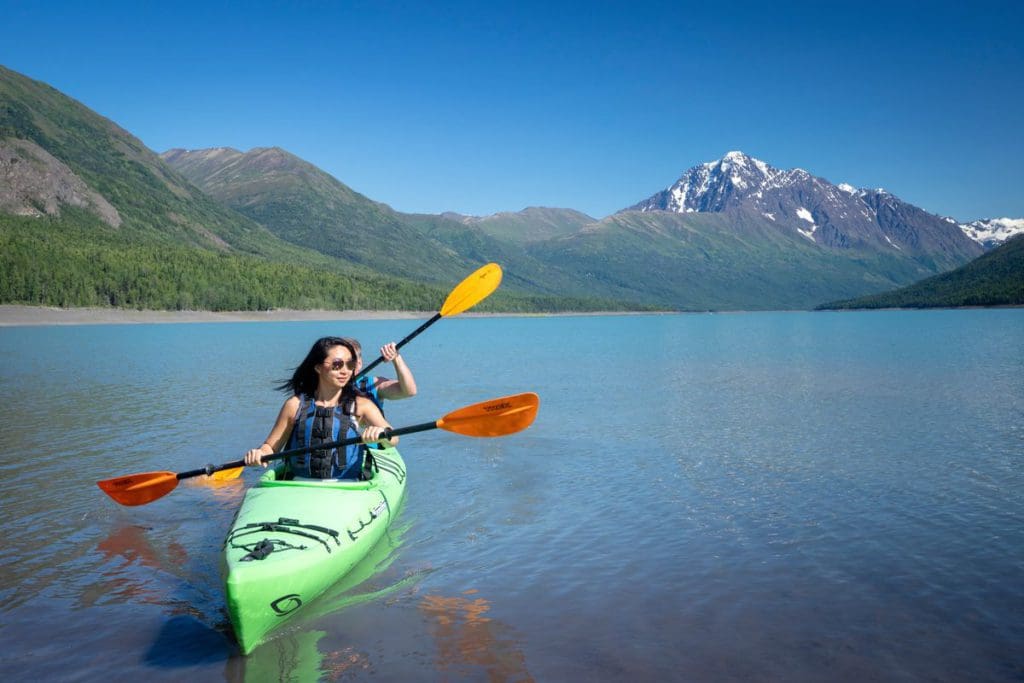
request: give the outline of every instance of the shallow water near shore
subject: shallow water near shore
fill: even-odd
[[[151,470],[181,471],[237,458],[264,438],[284,397],[271,389],[325,333],[357,336],[367,350],[407,335],[418,320],[7,327],[0,329],[0,461],[5,519],[0,631],[10,645],[0,655],[0,675],[6,680],[385,680],[1014,681],[1024,675],[1024,309],[1001,310],[444,319],[411,343],[403,353],[416,374],[421,395],[386,407],[395,426],[431,421],[465,404],[523,391],[537,391],[543,404],[530,430],[502,439],[473,439],[439,431],[406,436],[400,446],[409,468],[408,499],[387,540],[355,572],[248,657],[239,656],[224,610],[218,558],[224,533],[255,471],[220,485],[186,482],[162,499],[136,509],[117,506],[94,485],[98,479]]]

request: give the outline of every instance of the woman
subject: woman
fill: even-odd
[[[292,394],[285,402],[267,439],[257,448],[249,450],[244,457],[247,465],[263,464],[262,457],[281,450],[287,444],[287,449],[300,448],[359,436],[363,442],[344,449],[323,449],[288,458],[288,463],[293,474],[300,477],[321,478],[360,479],[362,475],[364,444],[378,442],[396,445],[399,437],[381,440],[381,434],[391,427],[372,400],[357,393],[351,384],[359,363],[357,351],[351,341],[340,337],[324,337],[315,342],[304,360],[295,370],[291,378],[281,383],[277,388]]]

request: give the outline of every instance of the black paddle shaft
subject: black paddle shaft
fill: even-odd
[[[278,452],[263,456],[261,460],[265,462],[311,452],[317,450],[327,450],[362,443],[360,437],[346,439]],[[229,469],[235,469],[246,465],[244,459],[218,465],[208,464],[204,467],[176,474],[177,481],[202,475],[210,475],[216,472]],[[382,433],[381,438],[387,438],[429,430],[437,428],[437,420],[412,426],[386,430]]]
[[[396,349],[400,349],[406,344],[442,317],[441,313],[439,312],[396,344]],[[383,357],[378,357],[375,361],[361,370],[353,380],[357,380],[368,373],[371,370],[384,361]]]

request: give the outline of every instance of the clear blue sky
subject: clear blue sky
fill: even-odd
[[[0,0],[0,64],[51,85],[122,125],[152,149],[280,146],[317,165],[361,193],[406,212],[487,214],[533,206],[571,207],[600,218],[669,186],[689,167],[738,149],[780,168],[800,167],[836,183],[884,188],[927,210],[963,220],[1024,214],[1024,2],[698,2],[392,2],[84,2]]]

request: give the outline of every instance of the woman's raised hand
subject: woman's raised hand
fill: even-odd
[[[394,342],[390,342],[381,347],[380,353],[385,362],[392,362],[399,356],[399,352],[395,343]]]

